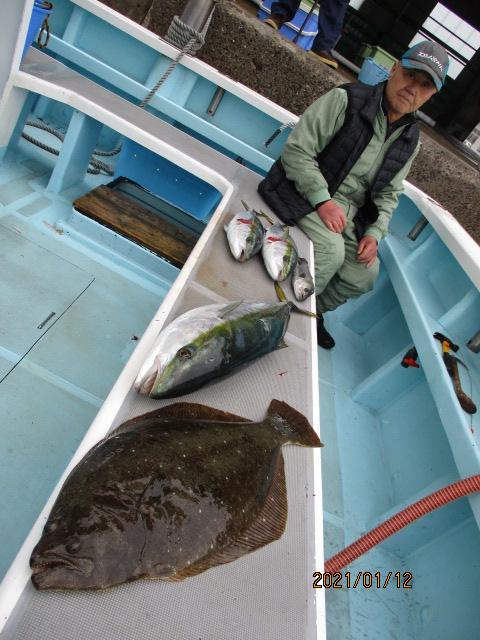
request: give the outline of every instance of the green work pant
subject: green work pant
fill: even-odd
[[[329,231],[316,212],[306,215],[297,222],[298,227],[311,239],[314,245],[315,275],[315,284],[317,313],[322,313],[336,308],[351,298],[357,297],[372,289],[379,272],[379,262],[378,257],[370,268],[357,261],[358,242],[354,233],[353,216],[357,209],[351,206],[347,216],[347,224],[342,234]]]

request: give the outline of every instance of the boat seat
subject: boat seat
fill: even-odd
[[[73,107],[75,111],[71,119],[60,154],[48,186],[49,191],[59,192],[69,188],[83,178],[91,155],[96,145],[101,126],[105,125],[122,135],[206,181],[224,194],[232,189],[229,183],[238,171],[239,164],[213,149],[83,76],[38,50],[31,48],[21,69],[12,76],[13,87],[2,104],[0,114],[2,121],[11,123],[0,134],[0,149],[5,149],[9,141],[19,137],[32,106],[31,98],[38,94]]]

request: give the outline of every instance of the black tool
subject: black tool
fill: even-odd
[[[405,368],[412,367],[419,368],[420,366],[417,361],[418,357],[418,353],[416,348],[412,346],[412,348],[408,350],[404,356],[401,362],[401,366]]]
[[[449,374],[452,379],[456,395],[461,407],[469,414],[473,414],[476,413],[477,409],[475,404],[467,394],[463,391],[458,370],[458,362],[468,370],[465,364],[458,358],[449,353],[450,349],[455,352],[460,348],[442,333],[437,332],[433,336],[442,343],[443,360]]]

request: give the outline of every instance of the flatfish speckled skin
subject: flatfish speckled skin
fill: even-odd
[[[31,557],[32,580],[37,589],[100,589],[141,578],[157,578],[165,580],[181,580],[215,566],[232,561],[279,538],[283,533],[287,516],[287,504],[282,445],[288,443],[304,446],[321,446],[318,437],[304,416],[284,403],[273,399],[263,422],[257,423],[203,405],[177,403],[126,422],[90,451],[67,478]]]

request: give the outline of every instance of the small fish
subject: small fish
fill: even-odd
[[[226,304],[222,303],[197,307],[181,315],[161,331],[150,354],[137,376],[134,386],[139,393],[148,395],[152,398],[169,398],[191,392],[212,379],[225,375],[238,367],[285,345],[283,339],[293,306],[292,302],[270,303],[247,300],[241,300]]]
[[[277,223],[267,229],[263,241],[262,254],[265,266],[272,279],[276,281],[282,281],[286,279],[296,264],[298,257],[298,253],[297,248],[293,240],[290,236],[288,226]]]
[[[298,301],[303,301],[315,292],[314,285],[312,276],[310,272],[307,260],[303,258],[299,258],[292,274],[292,286],[295,297]]]
[[[231,252],[235,259],[241,262],[245,262],[261,250],[264,236],[264,227],[253,210],[249,210],[235,215],[229,223],[224,227]]]
[[[233,561],[281,537],[285,528],[288,509],[282,447],[286,443],[309,447],[322,446],[318,436],[304,416],[283,402],[272,400],[265,420],[257,423],[204,405],[177,403],[127,421],[89,451],[67,478],[49,516],[41,538],[31,554],[32,581],[37,589],[102,589],[141,578],[155,578],[168,581],[178,581],[198,574],[212,567]]]

